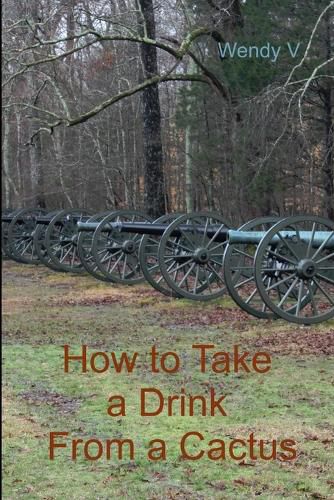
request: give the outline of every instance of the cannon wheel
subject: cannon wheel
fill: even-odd
[[[80,273],[84,271],[84,269],[78,255],[77,248],[78,231],[77,224],[82,218],[91,214],[86,210],[74,209],[60,211],[51,221],[47,227],[45,234],[45,246],[47,253],[55,267],[60,271]]]
[[[17,262],[27,264],[39,264],[39,259],[34,246],[34,235],[36,227],[36,217],[45,214],[46,210],[39,208],[35,209],[24,209],[18,212],[13,218],[13,219],[9,225],[8,232],[8,242],[10,257]]]
[[[109,277],[104,275],[99,269],[93,257],[92,252],[92,244],[94,235],[94,231],[90,232],[83,232],[85,231],[79,233],[78,244],[78,251],[79,257],[83,265],[87,272],[97,279],[102,281],[109,282],[113,281]],[[111,210],[94,215],[93,217],[89,218],[87,222],[101,222],[106,216],[111,214]]]
[[[160,271],[158,259],[158,252],[161,236],[144,235],[141,240],[139,248],[139,258],[140,266],[144,276],[148,283],[158,291],[167,296],[180,298],[180,294],[178,294],[168,285]],[[156,219],[153,223],[160,223],[169,224],[182,214],[167,214]]]
[[[47,252],[45,242],[45,237],[46,231],[48,226],[44,224],[37,224],[37,226],[34,235],[34,245],[36,253],[38,256],[39,260],[42,264],[55,271],[60,271],[60,268],[54,264]],[[61,211],[53,211],[47,214],[47,217],[50,217],[50,223],[54,217],[58,215]]]
[[[10,224],[11,221],[8,222],[2,221],[1,226],[1,241],[2,253],[2,257],[5,258],[11,259],[10,246],[9,248],[8,232]],[[2,211],[2,215],[11,216],[12,218],[21,211],[25,210],[23,209],[5,209]]]
[[[181,216],[166,228],[159,245],[159,264],[161,272],[167,283],[177,294],[185,298],[195,300],[210,300],[223,296],[226,290],[223,274],[223,255],[227,242],[216,242],[217,233],[229,227],[224,218],[217,214],[201,212]],[[214,236],[208,237],[205,231],[200,231],[198,226],[206,228],[212,224],[218,225],[219,229]],[[179,226],[189,225],[189,231],[185,231]],[[174,237],[175,231],[180,231],[181,237]]]
[[[277,317],[268,307],[261,297],[256,286],[254,271],[255,261],[255,252],[258,245],[242,243],[240,244],[228,244],[225,251],[224,258],[224,277],[227,289],[230,295],[237,304],[248,313],[256,317],[264,319],[272,319]],[[248,231],[252,230],[259,231],[268,231],[279,219],[275,217],[261,217],[248,222],[242,225],[238,231]],[[264,282],[272,283],[272,279],[269,275],[264,275]]]
[[[122,233],[112,228],[111,224],[115,222],[146,222],[151,223],[152,219],[142,212],[133,210],[121,210],[112,213],[103,219],[99,224],[94,233],[92,248],[92,256],[102,274],[111,281],[115,283],[130,284],[137,284],[144,280],[142,271],[139,262],[139,246],[142,235],[134,233]]]
[[[257,248],[255,259],[255,278],[260,295],[269,308],[278,316],[290,322],[307,325],[322,322],[334,317],[334,250],[327,245],[328,241],[334,237],[334,222],[321,217],[311,216],[296,216],[287,218],[273,226],[266,234]],[[271,284],[265,282],[263,278],[269,268],[271,272],[275,271],[276,281]],[[327,231],[329,236],[319,243],[315,242],[314,236],[317,231]],[[310,241],[303,240],[299,231],[310,231]],[[283,235],[281,231],[290,231],[289,238]],[[273,246],[273,239],[278,238],[279,244]],[[280,292],[283,282],[286,289],[285,293]]]

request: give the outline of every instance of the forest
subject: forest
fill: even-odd
[[[3,498],[7,500],[247,500],[261,497],[265,500],[334,500],[334,481],[334,0],[2,0],[2,302]]]
[[[142,209],[154,217],[168,212],[217,211],[235,224],[262,215],[318,214],[334,219],[333,114],[334,98],[334,2],[326,0],[56,0],[3,0],[3,103],[2,131],[3,207],[86,208],[94,212],[124,208]]]

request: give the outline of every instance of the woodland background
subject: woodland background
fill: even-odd
[[[93,0],[3,0],[3,116],[2,120],[3,176],[3,206],[40,206],[50,209],[72,207],[90,208],[93,212],[124,207],[142,209],[153,215],[174,211],[215,210],[237,223],[258,215],[275,214],[279,215],[302,212],[321,214],[334,219],[333,130],[334,82],[334,2],[326,0]],[[228,41],[260,46],[270,41],[274,46],[302,42],[297,59],[286,54],[275,63],[259,59],[220,59],[217,45]]]

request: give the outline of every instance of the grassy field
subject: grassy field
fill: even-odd
[[[144,284],[130,288],[108,285],[89,277],[54,273],[41,267],[24,266],[6,261],[3,266],[3,377],[4,499],[61,499],[247,499],[251,498],[324,499],[334,498],[334,321],[308,328],[285,323],[256,320],[243,313],[228,299],[208,304],[171,300],[158,294]],[[180,453],[179,441],[184,434],[196,430],[206,436],[200,449],[207,450],[209,439],[247,438],[251,433],[266,440],[292,438],[296,440],[298,453],[295,461],[284,461],[281,456],[275,461],[252,460],[185,460]],[[226,398],[227,417],[175,416],[139,417],[139,388],[157,386],[165,395],[178,394],[181,387],[191,394],[207,394],[211,386]],[[237,343],[242,350],[271,352],[273,369],[265,375],[240,373],[220,374],[199,372],[197,358],[190,347],[196,343],[213,343],[218,351],[230,351]],[[88,461],[80,454],[75,462],[70,460],[70,448],[56,450],[55,460],[48,459],[49,431],[68,431],[71,438],[133,439],[135,446],[135,460],[126,457]],[[132,374],[117,374],[113,371],[82,374],[77,368],[65,375],[63,369],[63,344],[69,344],[77,354],[82,344],[89,345],[89,351],[138,352],[138,365]],[[177,351],[181,359],[181,369],[173,375],[153,374],[149,371],[148,353],[154,344],[160,352]],[[167,460],[154,462],[147,460],[148,441],[153,438],[165,439],[167,446]],[[112,394],[123,394],[126,398],[127,416],[114,418],[107,415],[108,397]]]

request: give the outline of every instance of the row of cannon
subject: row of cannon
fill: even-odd
[[[208,300],[217,299],[228,293],[237,304],[248,313],[258,318],[270,319],[281,318],[291,322],[308,325],[328,320],[334,317],[334,222],[319,216],[294,216],[282,219],[271,217],[256,218],[236,229],[231,229],[227,221],[219,214],[203,212],[188,214],[174,214],[164,215],[154,221],[144,213],[134,210],[109,211],[93,215],[85,210],[75,209],[55,211],[48,213],[42,209],[22,209],[13,211],[9,209],[2,212],[2,251],[4,255],[20,263],[43,264],[56,271],[81,273],[86,271],[99,280],[112,283],[135,284],[145,280],[160,292],[171,297],[198,300]]]

